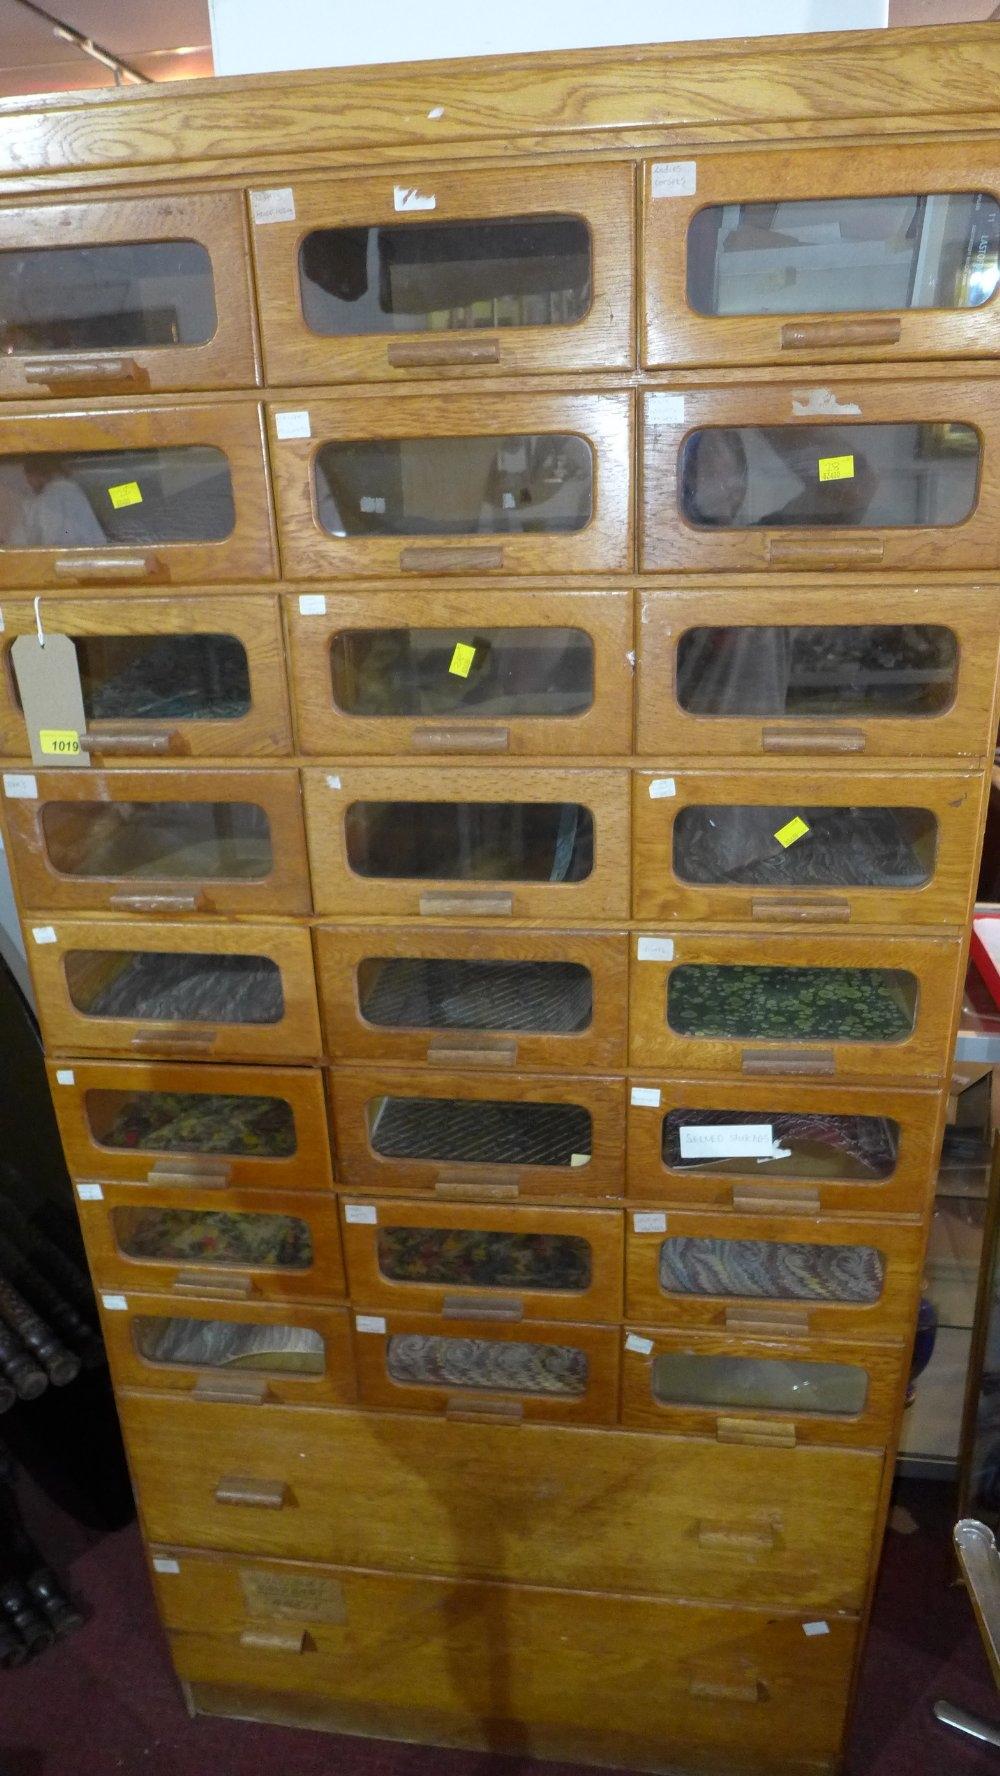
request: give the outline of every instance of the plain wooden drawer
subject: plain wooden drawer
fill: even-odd
[[[858,1627],[850,1616],[829,1615],[821,1632],[805,1633],[815,1618],[771,1611],[722,1609],[650,1598],[594,1595],[248,1559],[225,1559],[159,1546],[153,1550],[154,1582],[178,1675],[197,1687],[237,1686],[254,1695],[309,1698],[320,1711],[323,1724],[348,1732],[495,1749],[498,1736],[528,1757],[581,1758],[654,1770],[723,1765],[738,1742],[742,1769],[773,1772],[776,1746],[785,1769],[830,1769],[839,1749]],[[497,1659],[503,1659],[504,1681],[498,1698]]]
[[[447,1066],[532,1069],[573,1072],[624,1069],[627,1040],[628,937],[625,932],[548,931],[444,926],[433,927],[321,925],[315,928],[316,971],[329,1055],[335,1060]]]
[[[858,1608],[865,1594],[882,1468],[882,1454],[849,1450],[746,1448],[703,1439],[532,1424],[516,1426],[474,1425],[416,1415],[209,1404],[123,1392],[119,1404],[147,1532],[152,1542],[394,1570],[529,1584],[831,1610]],[[344,1511],[344,1498],[363,1499],[364,1509]]]

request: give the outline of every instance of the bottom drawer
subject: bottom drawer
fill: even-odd
[[[882,1455],[851,1450],[742,1448],[704,1439],[536,1424],[472,1424],[410,1415],[269,1405],[264,1409],[124,1392],[118,1401],[147,1533],[157,1543],[445,1576],[841,1611],[859,1608],[865,1591],[882,1469]]]
[[[436,1742],[649,1769],[738,1766],[740,1770],[825,1769],[834,1763],[842,1734],[858,1628],[853,1616],[827,1616],[823,1632],[805,1633],[812,1619],[801,1615],[352,1571],[341,1568],[231,1560],[157,1549],[153,1558],[178,1570],[156,1573],[157,1592],[179,1676],[207,1689],[207,1705],[225,1710],[228,1687],[232,1711],[286,1720],[282,1697],[311,1701],[305,1720],[330,1730]]]

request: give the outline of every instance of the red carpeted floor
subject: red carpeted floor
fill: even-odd
[[[99,1539],[75,1525],[38,1493],[25,1495],[25,1513],[91,1619],[83,1630],[20,1671],[0,1675],[0,1776],[216,1776],[410,1776],[512,1776],[529,1768],[539,1776],[569,1776],[569,1767],[353,1739],[218,1720],[188,1721],[175,1686],[154,1615],[135,1527]],[[912,1482],[900,1492],[903,1529],[889,1534],[846,1776],[1000,1776],[1000,1751],[974,1747],[939,1726],[930,1715],[931,1703],[940,1695],[1000,1722],[1000,1709],[965,1594],[953,1581],[948,1552],[952,1488]]]

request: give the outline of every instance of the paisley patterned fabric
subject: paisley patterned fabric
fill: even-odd
[[[361,1011],[370,1023],[398,1028],[434,1028],[569,1033],[588,1028],[592,1017],[592,981],[588,969],[573,963],[430,959],[414,958],[370,958],[361,968]]]
[[[454,1286],[581,1291],[589,1287],[591,1276],[591,1247],[586,1240],[578,1236],[399,1226],[380,1226],[378,1234],[378,1257],[381,1273],[390,1280]]]
[[[157,1021],[211,1022],[229,1024],[273,1024],[283,1017],[284,1007],[281,972],[273,961],[255,956],[145,952],[122,953],[123,967],[83,1008],[90,1016],[129,1018]]]
[[[149,1362],[200,1368],[235,1368],[268,1372],[322,1374],[325,1364],[324,1342],[318,1331],[289,1325],[266,1325],[176,1317],[139,1316],[132,1323],[136,1351]]]
[[[591,1145],[591,1118],[583,1107],[557,1103],[388,1097],[376,1100],[369,1107],[371,1144],[378,1153],[391,1157],[487,1164],[569,1166],[582,1156],[589,1157]]]
[[[589,1366],[585,1352],[568,1346],[446,1337],[436,1335],[402,1334],[388,1338],[386,1357],[388,1375],[396,1382],[432,1386],[580,1397],[586,1393]]]
[[[111,1092],[86,1095],[117,1102],[117,1111],[109,1127],[97,1135],[100,1145],[114,1148],[163,1151],[289,1157],[297,1150],[292,1107],[284,1100],[259,1096],[231,1096],[211,1093]]]
[[[667,1022],[676,1033],[701,1037],[750,1040],[891,1042],[903,1039],[914,1028],[915,988],[913,977],[900,971],[871,968],[840,968],[707,964],[682,964],[674,968],[668,979]]]
[[[729,806],[692,806],[679,811],[673,837],[674,868],[681,879],[689,882],[784,887],[835,886],[912,888],[929,880],[936,843],[936,823],[932,814],[917,808]],[[783,848],[774,833],[798,815],[810,829],[797,842]]]
[[[112,1210],[113,1221],[121,1249],[130,1258],[240,1266],[245,1268],[308,1269],[313,1261],[311,1234],[305,1221],[284,1215],[151,1208]]]
[[[885,1263],[883,1254],[871,1247],[689,1237],[671,1237],[660,1247],[659,1282],[665,1293],[765,1299],[868,1304],[878,1301],[883,1287]]]
[[[662,1159],[671,1170],[733,1171],[761,1176],[810,1176],[876,1180],[889,1177],[895,1169],[899,1145],[899,1124],[885,1117],[770,1111],[683,1108],[669,1111],[662,1121]],[[789,1151],[789,1158],[768,1160],[764,1169],[754,1157],[683,1158],[680,1151],[680,1128],[720,1125],[770,1124],[775,1145]]]

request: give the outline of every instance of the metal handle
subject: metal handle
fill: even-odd
[[[517,1056],[517,1042],[486,1038],[480,1043],[471,1042],[459,1043],[443,1037],[431,1041],[428,1045],[426,1058],[429,1064],[447,1066],[514,1066]]]
[[[416,728],[411,735],[411,750],[422,752],[505,752],[509,746],[509,729],[505,727],[452,727]]]
[[[523,1406],[520,1401],[506,1400],[472,1400],[459,1397],[450,1397],[446,1403],[445,1414],[448,1419],[454,1421],[480,1422],[485,1421],[519,1425],[523,1419]]]
[[[218,1504],[228,1506],[246,1506],[265,1509],[280,1510],[291,1502],[290,1490],[286,1482],[277,1480],[262,1480],[241,1476],[223,1476],[215,1487],[214,1498]]]
[[[820,1195],[818,1190],[811,1192],[787,1193],[771,1185],[734,1186],[732,1193],[732,1208],[738,1212],[776,1214],[818,1214],[820,1210]]]
[[[726,1330],[751,1334],[803,1334],[810,1330],[810,1314],[806,1308],[790,1305],[772,1304],[767,1307],[731,1306],[726,1308],[724,1318]]]
[[[115,555],[61,556],[54,561],[54,570],[57,577],[80,580],[101,580],[130,581],[136,579],[152,579],[157,573],[159,565],[155,557],[147,554],[135,555]]]
[[[170,752],[178,738],[177,731],[170,729],[150,729],[144,733],[131,732],[101,731],[96,729],[86,731],[78,736],[81,750],[88,752],[131,755],[162,755]]]
[[[777,1538],[774,1526],[768,1523],[750,1524],[730,1524],[701,1520],[695,1528],[699,1545],[706,1549],[729,1549],[746,1552],[773,1550],[777,1545]]]
[[[880,537],[828,538],[822,535],[797,537],[783,535],[769,538],[767,542],[767,559],[770,565],[796,567],[822,566],[826,567],[878,565],[883,560],[885,542]]]
[[[691,1677],[688,1686],[689,1693],[692,1697],[715,1700],[727,1700],[757,1703],[766,1700],[766,1691],[758,1679],[750,1677],[730,1680]]]
[[[31,363],[24,370],[25,382],[42,384],[57,389],[64,389],[70,386],[91,387],[95,385],[103,389],[113,385],[133,389],[142,389],[150,387],[150,375],[134,359],[118,357],[89,361],[60,361]]]
[[[832,1050],[820,1049],[814,1050],[789,1048],[762,1052],[744,1050],[741,1057],[741,1071],[746,1075],[784,1075],[828,1076],[835,1072],[835,1063]]]
[[[202,909],[204,905],[204,894],[200,891],[185,894],[129,893],[118,893],[111,896],[110,905],[116,909],[156,914],[163,913],[192,913]]]
[[[268,1384],[263,1378],[255,1379],[221,1375],[202,1375],[191,1389],[192,1395],[196,1400],[211,1403],[262,1404],[268,1399]]]
[[[458,1176],[437,1178],[433,1187],[435,1196],[450,1200],[491,1202],[513,1199],[519,1195],[519,1184],[517,1180],[474,1180]]]
[[[210,1029],[203,1032],[172,1031],[168,1030],[160,1032],[153,1030],[136,1032],[131,1038],[130,1047],[137,1050],[152,1049],[156,1050],[166,1048],[172,1051],[195,1052],[202,1052],[212,1047],[217,1039],[217,1031]]]
[[[255,1287],[252,1277],[242,1273],[228,1273],[224,1270],[198,1271],[179,1272],[172,1283],[172,1292],[177,1294],[222,1296],[233,1299],[247,1299],[254,1293]]]
[[[295,1632],[258,1629],[246,1629],[240,1633],[240,1645],[243,1649],[297,1655],[302,1654],[307,1650],[308,1638],[306,1631]]]
[[[806,321],[784,324],[781,329],[780,343],[782,349],[807,349],[814,346],[823,347],[877,345],[898,343],[901,336],[901,319],[888,317],[884,319],[845,319],[838,321]]]
[[[497,570],[503,567],[503,548],[498,546],[457,546],[453,548],[425,545],[409,545],[401,550],[399,558],[399,569],[404,572],[437,573]]]
[[[154,1185],[163,1184],[201,1185],[207,1188],[223,1187],[231,1181],[232,1165],[221,1160],[217,1164],[207,1157],[202,1163],[192,1159],[188,1164],[181,1158],[157,1161],[148,1172],[146,1182]]]
[[[441,1310],[443,1317],[451,1319],[503,1322],[517,1322],[523,1319],[524,1310],[522,1301],[516,1298],[497,1298],[490,1300],[455,1295],[444,1297]]]
[[[513,895],[509,893],[466,893],[447,891],[432,891],[419,895],[419,912],[421,916],[457,915],[482,916],[510,916],[513,911]]]
[[[795,1447],[797,1441],[795,1425],[779,1421],[757,1420],[724,1416],[718,1418],[716,1426],[717,1441],[728,1443],[763,1445],[779,1447]]]
[[[840,728],[799,729],[765,726],[761,732],[761,751],[782,754],[851,754],[865,751],[867,738],[863,730]]]
[[[499,340],[484,338],[470,341],[434,341],[390,344],[387,349],[387,360],[390,366],[402,368],[438,365],[499,363],[500,359]]]
[[[774,898],[756,898],[751,899],[751,916],[757,920],[772,922],[820,923],[849,921],[851,916],[850,902],[840,900],[814,901]]]

